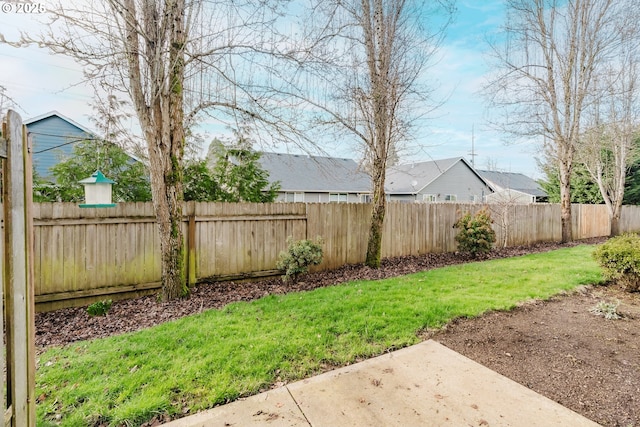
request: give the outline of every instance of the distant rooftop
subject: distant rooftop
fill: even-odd
[[[280,181],[281,191],[300,192],[316,192],[365,193],[371,191],[371,182],[369,176],[359,169],[358,163],[351,159],[292,154],[262,152],[260,159],[261,167],[269,172],[269,178],[271,182]]]
[[[482,170],[477,170],[478,173],[486,180],[504,189],[510,189],[533,195],[537,197],[545,197],[548,196],[538,182],[531,178],[521,173],[505,172]]]

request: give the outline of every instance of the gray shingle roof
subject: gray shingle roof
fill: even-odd
[[[486,180],[490,183],[494,190],[500,190],[500,188],[495,188],[497,185],[503,189],[510,189],[518,191],[538,197],[544,197],[548,195],[536,181],[529,177],[520,173],[503,172],[482,170],[476,171]]]
[[[270,182],[280,181],[281,191],[302,192],[321,192],[362,193],[371,192],[371,182],[369,176],[360,170],[357,163],[351,159],[291,154],[262,152],[260,159],[261,168],[268,170]]]

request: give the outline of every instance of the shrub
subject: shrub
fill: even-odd
[[[598,316],[602,316],[608,320],[615,320],[620,319],[623,317],[616,311],[620,304],[620,301],[617,299],[615,303],[611,302],[600,301],[596,306],[592,307],[589,311],[594,314]]]
[[[606,279],[614,281],[620,284],[629,292],[635,292],[640,290],[640,235],[627,233],[610,239],[606,242],[598,246],[593,253],[595,259],[603,269],[603,273]]]
[[[456,236],[455,239],[458,244],[458,250],[464,253],[468,253],[475,257],[481,254],[489,253],[496,240],[495,231],[491,228],[492,220],[490,214],[487,210],[482,209],[473,216],[468,212],[456,221],[453,227],[461,230]]]
[[[106,314],[110,309],[112,304],[112,300],[102,300],[104,301],[99,301],[92,304],[87,307],[87,311],[89,315],[94,316],[102,316]]]
[[[284,282],[291,279],[295,282],[301,274],[307,273],[309,266],[321,264],[323,257],[322,240],[319,236],[315,242],[311,240],[304,240],[294,241],[290,235],[287,239],[288,249],[281,252],[277,266],[278,269],[284,272],[283,278]]]

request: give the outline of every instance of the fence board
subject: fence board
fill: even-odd
[[[0,399],[4,424],[27,426],[35,426],[35,357],[34,336],[35,332],[33,308],[34,304],[34,286],[33,282],[35,267],[33,263],[34,250],[31,246],[34,239],[32,234],[31,179],[31,162],[25,128],[19,115],[10,109],[6,116],[6,124],[3,124],[3,133],[7,142],[6,158],[3,162],[3,236],[2,285],[4,293],[3,299],[0,303],[0,315],[5,321],[6,339],[0,341],[3,356],[6,348],[6,366],[2,363],[4,381],[0,384]]]
[[[640,212],[638,212],[638,206],[622,206],[621,213],[620,224],[621,230],[631,232],[640,232]]]

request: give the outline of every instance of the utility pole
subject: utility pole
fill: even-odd
[[[475,157],[478,155],[475,153],[475,149],[474,126],[472,123],[472,135],[471,137],[472,141],[471,153],[470,151],[471,161],[472,166],[475,170]]]

